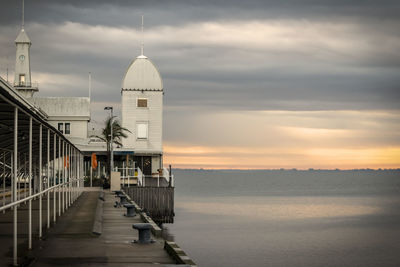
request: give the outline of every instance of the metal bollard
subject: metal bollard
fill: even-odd
[[[124,207],[127,208],[127,213],[123,215],[125,215],[127,217],[132,217],[136,216],[135,209],[135,205],[131,204],[124,204]]]
[[[105,201],[104,195],[105,197],[104,192],[100,192],[99,197],[100,200]]]
[[[139,232],[139,240],[135,240],[132,242],[143,244],[154,243],[155,241],[151,239],[151,233],[150,231],[152,227],[151,224],[147,223],[137,223],[132,225],[133,228],[138,230]]]
[[[121,205],[128,204],[127,199],[128,198],[124,195],[119,195],[120,199],[120,203]]]

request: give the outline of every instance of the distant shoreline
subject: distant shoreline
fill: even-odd
[[[286,169],[282,168],[278,169],[222,169],[202,168],[174,168],[173,170],[195,171],[270,171],[274,172],[279,171],[289,171],[310,172],[322,172],[351,171],[369,171],[378,172],[383,171],[381,172],[392,171],[400,171],[400,168],[389,169],[383,168],[373,169],[369,168],[355,169],[315,169],[311,168],[307,169],[298,169],[294,168],[290,169]]]

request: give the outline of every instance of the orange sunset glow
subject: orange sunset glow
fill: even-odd
[[[273,150],[266,148],[262,148],[255,150],[248,148],[222,147],[218,148],[212,147],[189,147],[164,145],[165,152],[164,159],[165,163],[173,162],[175,167],[180,168],[200,168],[223,169],[267,169],[288,168],[306,169],[310,168],[331,169],[351,169],[370,168],[374,169],[383,168],[398,168],[400,165],[400,147],[389,148],[343,149],[308,149],[294,148],[291,150]]]
[[[180,131],[192,134],[192,140],[166,140],[164,144],[165,157],[164,164],[173,163],[174,167],[183,168],[239,169],[269,169],[290,168],[305,169],[312,168],[321,169],[400,168],[400,162],[399,127],[396,123],[398,119],[398,113],[374,111],[254,111],[245,111],[241,112],[219,112],[195,114],[192,121],[187,122],[190,129],[177,126]]]

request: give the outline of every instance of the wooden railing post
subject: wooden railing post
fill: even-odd
[[[169,187],[173,186],[172,185],[172,169],[170,164],[169,166]]]

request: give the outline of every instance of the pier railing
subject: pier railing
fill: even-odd
[[[123,166],[122,168],[116,167],[114,169],[115,171],[120,172],[121,186],[125,186],[129,187],[133,185],[138,186],[144,186],[145,181],[144,183],[143,174],[139,167],[135,168],[127,167]]]
[[[163,168],[162,171],[152,175],[144,175],[139,167],[131,168],[133,167],[127,167],[126,168],[124,164],[122,168],[116,167],[113,169],[119,173],[120,171],[121,187],[129,187],[133,186],[144,187],[148,186],[153,187],[174,187],[174,176],[170,174],[170,172],[167,168]]]
[[[141,208],[157,223],[173,223],[175,214],[174,211],[174,187],[124,187],[123,189],[128,196]]]
[[[172,187],[174,187],[174,177],[170,172],[168,169],[168,168],[163,167],[163,176],[166,180],[168,184]],[[171,169],[171,166],[170,167]]]
[[[138,180],[137,186],[130,186],[130,183],[126,184],[121,184],[121,187],[129,197],[157,223],[173,223],[174,219],[174,178],[171,172],[171,166],[169,166],[169,170],[164,168],[156,174],[149,176],[142,175],[140,168],[134,173]],[[121,176],[121,180],[125,179],[125,176]]]
[[[52,219],[55,224],[58,210],[58,216],[65,212],[78,197],[81,193],[83,185],[83,179],[81,173],[83,161],[83,157],[79,154],[77,150],[66,146],[61,149],[61,141],[59,141],[59,147],[58,154],[53,151],[54,158],[45,162],[45,166],[42,165],[42,149],[39,149],[39,153],[38,157],[33,157],[31,147],[28,154],[20,153],[15,153],[11,150],[0,148],[0,180],[2,183],[2,199],[0,208],[0,212],[4,213],[8,210],[12,210],[14,214],[13,219],[13,265],[18,266],[18,245],[18,226],[22,221],[18,217],[18,209],[21,204],[28,203],[28,249],[32,249],[32,201],[37,199],[39,203],[38,216],[38,237],[41,239],[43,228],[46,224],[42,222],[43,202],[43,198],[47,197],[47,228],[50,228]],[[62,162],[67,156],[71,160],[70,164],[63,166]],[[47,155],[50,156],[50,145]],[[51,210],[54,216],[51,218]]]

